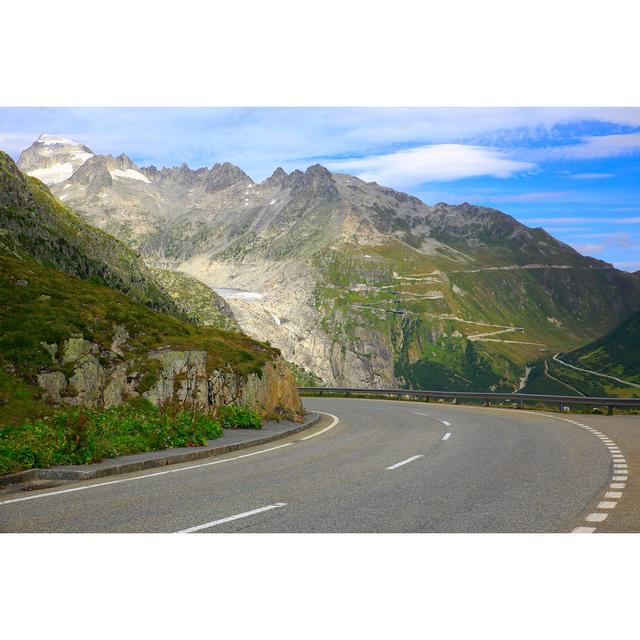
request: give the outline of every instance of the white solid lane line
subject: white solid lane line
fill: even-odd
[[[277,503],[272,505],[268,505],[251,511],[245,512],[217,520],[175,532],[177,533],[189,533],[209,528],[240,519],[244,518],[274,509],[286,506],[286,503]]]
[[[325,428],[311,435],[301,438],[302,441],[310,439],[322,434],[334,428],[339,422],[339,418],[337,416],[324,412],[319,411],[315,412],[331,417],[333,420],[331,424]]]
[[[422,453],[421,455],[416,455],[409,458],[386,468],[388,470],[392,470],[409,463],[419,458],[423,457]]]
[[[2,501],[0,501],[0,505],[13,503],[43,498],[101,487],[111,485],[140,480],[204,467],[216,465],[265,453],[293,445],[293,442],[286,443],[255,452],[240,455],[220,460],[216,460],[183,467],[145,474],[129,478],[125,478],[88,485],[55,491]],[[333,422],[328,427],[312,435],[301,439],[304,440],[317,436],[334,427],[339,421],[338,417],[322,412],[316,412],[333,417]]]
[[[446,432],[443,437],[442,440],[445,441],[451,437],[451,432]]]
[[[219,460],[158,472],[151,473],[130,478],[126,478],[77,487],[24,497],[4,501],[0,502],[1,505],[30,500],[91,489],[104,486],[117,484],[170,474],[224,463],[265,453],[292,445],[293,443],[290,442],[259,451]]]

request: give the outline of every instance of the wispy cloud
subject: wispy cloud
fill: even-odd
[[[439,144],[425,146],[391,153],[336,160],[327,159],[325,162],[332,171],[356,173],[361,179],[399,187],[430,182],[446,181],[479,176],[491,176],[501,178],[506,178],[520,172],[535,168],[533,163],[515,160],[510,158],[500,150],[494,148],[456,144]]]
[[[585,234],[581,237],[597,237],[602,239],[599,243],[584,242],[586,243],[574,242],[571,243],[574,248],[580,252],[593,255],[600,254],[609,249],[628,249],[640,246],[640,243],[636,240],[627,232],[612,232],[614,233],[591,234]]]
[[[550,218],[546,217],[526,218],[526,224],[555,225],[578,224],[592,223],[629,224],[640,224],[640,217],[601,217],[597,216],[591,217],[570,216],[566,217],[554,217]]]
[[[516,154],[525,153],[527,157],[537,162],[547,161],[590,160],[618,157],[640,153],[640,133],[627,133],[621,134],[590,136],[582,136],[577,144],[562,144],[555,146],[515,152]]]
[[[605,179],[615,176],[611,173],[579,173],[569,176],[571,179],[582,180],[596,180]]]
[[[495,195],[486,197],[486,199],[496,202],[502,202],[506,203],[511,202],[531,202],[554,201],[570,199],[574,197],[576,193],[567,191],[563,192],[552,191],[548,192],[528,192],[517,194]]]

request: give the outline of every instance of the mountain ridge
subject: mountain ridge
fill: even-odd
[[[637,277],[579,253],[539,228],[530,228],[498,210],[469,204],[428,206],[415,197],[316,165],[289,173],[279,168],[258,184],[237,167],[226,164],[192,170],[185,166],[170,169],[136,168],[149,182],[124,178],[89,189],[74,177],[51,187],[88,221],[120,238],[140,253],[148,265],[185,271],[215,289],[242,289],[251,295],[228,299],[241,327],[255,337],[273,342],[294,364],[322,378],[325,383],[370,386],[462,385],[466,388],[512,389],[526,364],[540,358],[540,350],[568,351],[600,336],[640,307],[640,282]]]

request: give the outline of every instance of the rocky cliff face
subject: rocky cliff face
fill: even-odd
[[[114,331],[111,347],[107,350],[79,335],[74,335],[61,344],[45,344],[52,357],[52,364],[62,369],[37,374],[37,381],[44,391],[44,398],[49,402],[62,405],[78,405],[96,407],[107,407],[119,404],[130,398],[142,396],[157,405],[177,403],[208,412],[215,412],[216,408],[228,404],[245,404],[263,416],[293,419],[300,418],[304,412],[298,396],[296,383],[288,366],[280,359],[266,362],[259,373],[239,374],[230,368],[212,369],[207,366],[207,352],[199,350],[178,350],[167,348],[149,351],[142,356],[126,358],[128,332],[119,324]]]

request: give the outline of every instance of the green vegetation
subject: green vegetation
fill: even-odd
[[[297,386],[302,387],[313,387],[322,386],[323,380],[314,373],[309,371],[304,368],[299,366],[294,363],[289,362],[288,364],[295,378]]]
[[[170,271],[162,269],[152,269],[153,276],[158,283],[170,296],[180,311],[190,320],[201,325],[217,327],[222,329],[239,331],[239,327],[227,303],[213,290],[195,277],[179,271]]]
[[[640,389],[632,387],[582,371],[576,371],[549,359],[534,364],[523,393],[538,393],[545,394],[586,396],[593,397],[640,397]]]
[[[575,366],[592,370],[636,383],[640,383],[640,311],[633,314],[609,333],[595,341],[583,347],[560,356],[561,359]],[[600,383],[605,384],[609,383],[601,378]]]
[[[152,387],[159,364],[148,353],[163,346],[179,350],[201,350],[207,352],[207,366],[212,370],[230,366],[241,375],[260,373],[265,363],[279,354],[277,350],[241,334],[210,327],[196,326],[136,303],[123,294],[103,286],[96,285],[26,260],[0,255],[0,406],[0,424],[14,424],[22,419],[40,417],[51,413],[51,408],[40,400],[41,389],[36,386],[36,375],[42,371],[63,371],[68,378],[70,373],[51,353],[45,345],[53,345],[59,354],[63,344],[70,336],[79,334],[100,347],[99,359],[109,358],[111,343],[116,325],[124,327],[128,333],[126,345],[126,358],[137,370],[145,372],[143,386]]]
[[[172,447],[203,446],[210,440],[220,437],[222,432],[219,422],[209,416],[176,407],[159,408],[144,400],[136,400],[122,405],[101,411],[79,408],[61,410],[51,417],[0,427],[0,474],[12,473],[31,468],[44,468],[57,465],[99,462],[105,458]]]
[[[217,415],[224,428],[235,429],[262,429],[262,421],[259,415],[254,411],[242,405],[226,405],[218,408]]]
[[[154,281],[149,271],[136,252],[114,237],[84,222],[79,216],[56,199],[42,182],[19,171],[12,159],[6,153],[0,152],[0,252],[13,256],[33,259],[43,265],[53,267],[69,274],[114,288],[127,294],[134,300],[143,304],[179,315],[178,311],[172,300]]]

